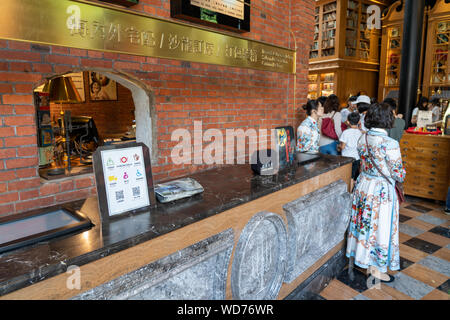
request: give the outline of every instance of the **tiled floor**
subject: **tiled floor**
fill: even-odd
[[[347,266],[337,278],[331,281],[328,285],[316,298],[330,300],[450,300],[450,216],[445,214],[443,203],[437,203],[414,197],[407,197],[407,201],[400,208],[400,251],[401,267],[400,271],[388,272],[395,277],[394,282],[371,285],[365,273],[365,269],[361,269],[355,266],[352,280],[349,275]]]

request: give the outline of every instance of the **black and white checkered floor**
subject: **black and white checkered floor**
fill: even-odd
[[[317,299],[336,300],[450,300],[450,216],[444,213],[444,204],[408,196],[406,202],[402,204],[400,211],[400,231],[399,235],[401,266],[400,271],[388,272],[396,278],[392,283],[382,283],[369,288],[367,284],[367,277],[364,269],[355,267],[353,281],[349,277],[347,267],[316,296]]]

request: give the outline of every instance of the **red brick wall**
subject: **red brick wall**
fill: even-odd
[[[105,101],[91,100],[89,93],[89,85],[88,72],[84,72],[84,80],[85,102],[81,103],[61,104],[50,103],[51,120],[59,118],[61,109],[64,111],[69,110],[73,116],[83,116],[88,115],[93,117],[96,126],[101,137],[107,137],[116,134],[122,134],[126,132],[128,127],[133,124],[135,109],[131,91],[117,83],[117,100]]]
[[[203,129],[216,128],[223,130],[230,128],[272,128],[282,125],[299,125],[295,109],[306,101],[306,79],[308,67],[308,50],[312,35],[314,0],[266,1],[254,0],[251,16],[251,32],[244,37],[286,47],[294,48],[293,39],[290,35],[289,25],[295,35],[297,46],[297,75],[262,71],[154,58],[33,44],[0,40],[0,216],[79,199],[96,194],[95,182],[92,175],[56,182],[42,182],[38,175],[38,154],[32,90],[46,78],[68,72],[97,68],[127,74],[151,88],[155,97],[157,154],[157,165],[153,166],[153,173],[156,181],[171,179],[198,170],[209,168],[208,166],[174,165],[170,158],[171,148],[178,143],[170,141],[172,131],[181,127],[193,129],[193,120],[203,121]],[[142,0],[133,9],[156,17],[169,18],[170,5],[168,0]],[[294,86],[296,93],[294,106]]]

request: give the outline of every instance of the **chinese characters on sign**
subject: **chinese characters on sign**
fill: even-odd
[[[219,46],[217,46],[213,43],[198,39],[192,39],[186,36],[170,33],[161,33],[156,37],[154,32],[150,30],[140,30],[133,26],[123,26],[111,23],[105,25],[97,21],[89,22],[85,20],[80,20],[79,28],[74,28],[70,30],[71,36],[77,36],[82,38],[99,39],[110,42],[126,42],[130,45],[149,47],[156,47],[158,43],[159,49],[166,49],[172,51],[210,56],[214,55],[218,56],[222,55],[227,58],[231,58],[239,60],[246,60],[252,63],[258,62],[258,50],[225,44],[222,54]],[[282,68],[292,62],[292,55],[274,50],[261,49],[260,54],[260,60],[262,65],[275,68]]]
[[[132,26],[131,27],[121,28],[121,25],[112,23],[106,24],[96,21],[92,21],[91,25],[87,20],[80,20],[78,25],[74,24],[69,29],[72,36],[79,35],[81,38],[98,39],[115,42],[120,42],[126,39],[131,44],[153,47],[156,45],[154,34],[153,32],[144,30],[141,31]]]
[[[276,46],[249,39],[220,33],[197,27],[150,17],[143,14],[128,12],[115,8],[110,8],[91,3],[66,0],[2,0],[0,14],[0,39],[25,41],[83,49],[129,54],[151,57],[180,60],[278,72],[295,73],[295,50]],[[239,4],[226,0],[222,5],[233,11]],[[244,16],[249,8],[240,1],[234,0],[244,7]],[[240,20],[233,17],[217,13],[229,19]],[[212,5],[220,0],[208,0]],[[21,11],[20,15],[14,14]],[[190,6],[190,2],[185,2]]]

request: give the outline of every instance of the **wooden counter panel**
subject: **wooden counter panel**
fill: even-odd
[[[81,290],[68,289],[66,284],[71,274],[60,274],[56,276],[3,296],[0,299],[22,299],[31,300],[48,299],[52,300],[59,299],[68,299],[81,293],[146,265],[230,228],[234,230],[234,246],[228,269],[226,295],[226,299],[231,299],[231,267],[236,246],[241,232],[249,220],[257,213],[265,210],[279,214],[286,223],[286,218],[282,206],[287,203],[340,179],[346,182],[350,187],[351,173],[351,163],[340,167],[305,181],[210,217],[184,227],[128,249],[119,252],[80,267],[81,273]],[[334,254],[342,248],[345,241],[331,250],[314,265],[290,284],[283,283],[277,299],[283,299]]]

